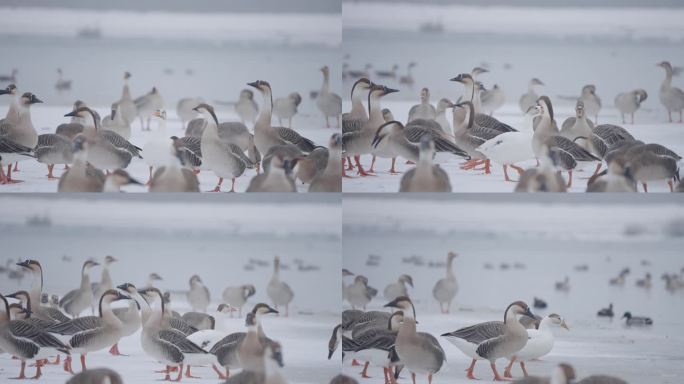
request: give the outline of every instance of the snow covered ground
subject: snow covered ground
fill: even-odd
[[[675,66],[684,65],[683,27],[675,21],[682,9],[653,8],[635,9],[621,8],[485,7],[455,5],[403,4],[390,7],[385,3],[343,2],[343,52],[350,69],[360,69],[371,63],[371,80],[401,90],[383,99],[383,107],[389,108],[397,120],[406,122],[410,106],[418,104],[421,87],[429,87],[433,105],[445,97],[455,102],[463,93],[463,85],[448,80],[461,73],[469,73],[474,66],[486,67],[491,71],[478,77],[489,90],[497,83],[506,96],[506,103],[493,116],[520,130],[523,116],[518,106],[519,96],[526,92],[529,80],[534,77],[543,81],[546,86],[536,87],[536,93],[551,97],[558,124],[574,113],[575,103],[567,98],[577,97],[585,84],[595,84],[603,105],[598,122],[617,124],[626,128],[638,139],[665,145],[680,154],[684,153],[684,124],[667,122],[667,113],[659,100],[659,87],[666,73],[655,64],[667,59]],[[481,171],[464,171],[459,168],[462,159],[451,158],[440,163],[448,173],[454,192],[508,192],[514,190],[515,183],[504,181],[502,166],[494,166],[492,175],[483,176]],[[375,166],[376,177],[345,179],[343,185],[344,192],[397,192],[401,175],[389,175],[390,159],[378,159]],[[615,95],[637,88],[644,88],[649,96],[635,116],[635,125],[624,124],[614,105]],[[377,77],[375,70],[389,70],[394,64],[399,65],[398,75],[405,76],[409,62],[417,63],[411,74],[416,81],[412,87],[399,83],[398,78]],[[418,25],[427,22],[441,22],[445,30],[439,33],[419,32]],[[585,191],[588,172],[577,172],[571,192]],[[344,112],[350,109],[348,95],[354,80],[348,77],[344,82]],[[648,191],[669,191],[665,182],[653,182]],[[397,169],[403,172],[411,167],[401,158]],[[674,77],[673,85],[682,88],[682,77]],[[363,156],[362,162],[366,168],[370,166],[370,156]],[[520,163],[524,168],[533,165],[534,160]],[[639,16],[640,22],[630,21]],[[511,176],[518,179],[514,170]]]
[[[524,300],[531,304],[535,296],[546,300],[549,305],[547,310],[531,309],[541,316],[556,312],[565,318],[570,330],[555,329],[556,342],[550,354],[526,365],[531,374],[547,376],[558,363],[567,362],[573,365],[579,377],[600,373],[618,376],[631,383],[677,383],[683,372],[684,340],[680,331],[684,314],[684,290],[672,293],[665,291],[661,273],[679,273],[684,263],[679,253],[684,242],[680,231],[684,216],[681,205],[654,200],[632,199],[611,202],[605,199],[568,199],[563,201],[523,199],[516,195],[486,198],[412,199],[397,197],[378,199],[367,196],[345,197],[344,208],[343,267],[369,278],[369,284],[380,291],[368,308],[379,309],[387,302],[382,296],[384,287],[404,273],[412,275],[415,288],[408,288],[416,307],[419,330],[436,336],[479,322],[501,319],[506,305],[515,300]],[[432,294],[434,283],[445,275],[444,266],[448,250],[459,253],[453,264],[459,287],[451,315],[441,315]],[[433,383],[467,383],[464,371],[471,361],[445,339],[439,338],[447,356],[445,368],[434,377]],[[626,327],[619,317],[626,311],[654,318],[654,326],[644,329]],[[625,267],[632,269],[623,287],[610,286],[607,281]],[[595,312],[613,302],[617,316],[612,322],[597,318]],[[488,382],[492,377],[488,364],[479,362],[474,374]],[[648,272],[654,276],[651,290],[636,287],[634,283]],[[359,381],[368,384],[382,383],[382,371],[375,367],[368,372],[373,379]],[[571,288],[567,293],[554,290],[554,283],[563,279],[569,276]],[[358,378],[359,369],[345,364],[344,371]],[[380,265],[367,264],[370,255],[375,255]],[[588,265],[588,271],[578,271],[575,266]],[[410,380],[409,372],[403,372],[404,381]],[[516,367],[514,376],[521,377],[521,371]],[[413,263],[403,260],[411,257],[418,261]]]
[[[61,294],[77,287],[82,262],[88,258],[102,259],[109,253],[120,260],[109,267],[115,284],[130,282],[139,286],[146,284],[148,273],[155,272],[164,278],[156,286],[172,292],[171,307],[181,313],[190,310],[185,298],[190,275],[198,274],[210,290],[212,301],[208,312],[217,317],[217,328],[232,332],[244,330],[244,319],[231,319],[215,312],[224,287],[245,284],[255,284],[257,294],[248,300],[250,310],[255,303],[268,302],[266,287],[272,272],[272,257],[279,254],[285,268],[280,277],[292,287],[295,295],[288,318],[266,317],[263,321],[266,334],[282,343],[285,363],[284,373],[290,383],[325,383],[339,371],[339,362],[326,360],[326,344],[333,326],[339,321],[340,217],[340,206],[338,197],[307,203],[302,199],[243,199],[236,195],[229,201],[213,199],[164,198],[162,202],[132,201],[136,199],[68,198],[55,199],[48,196],[16,196],[3,198],[3,206],[9,214],[1,219],[3,254],[0,264],[15,268],[11,260],[33,258],[41,261],[45,272],[44,291]],[[146,383],[162,377],[153,371],[161,368],[141,350],[138,333],[121,341],[120,350],[129,357],[111,357],[104,351],[88,354],[89,367],[107,366],[121,372],[126,383]],[[4,294],[31,287],[28,275],[19,280],[2,275],[0,289]],[[0,358],[0,382],[18,374],[18,362],[3,354]],[[57,367],[49,367],[41,382],[62,383],[69,377]],[[202,382],[217,382],[211,367],[198,367],[192,371],[203,378]],[[26,219],[35,215],[50,218],[51,226],[25,225]],[[318,267],[315,271],[301,271],[299,265]],[[93,281],[99,281],[100,269],[92,271]]]
[[[20,171],[12,177],[25,182],[0,186],[0,192],[57,192],[58,180],[47,180],[47,166],[31,159],[19,163]],[[336,128],[325,128],[325,123],[322,116],[315,114],[295,116],[293,120],[293,125],[300,134],[313,140],[316,144],[326,146],[331,135],[336,132]],[[70,111],[72,107],[64,107],[45,105],[32,106],[32,120],[39,133],[53,133],[58,125],[70,119],[62,116]],[[126,171],[134,178],[144,184],[149,179],[149,167],[144,159],[134,158]],[[175,108],[169,108],[167,112],[167,123],[166,130],[169,136],[184,136],[184,129],[181,129],[181,123],[175,112]],[[156,126],[152,124],[152,131],[142,131],[137,123],[133,127],[133,132],[130,142],[139,147],[143,147],[148,140],[153,137]],[[200,183],[200,191],[212,190],[219,180],[211,171],[203,170],[198,176]],[[236,192],[243,192],[247,187],[252,177],[256,175],[256,169],[247,169],[243,175],[236,180]],[[229,121],[240,121],[232,109],[217,109],[217,116],[220,122]],[[143,186],[131,185],[121,188],[127,192],[146,192],[147,188]],[[95,108],[102,116],[109,115],[108,108]],[[230,179],[223,182],[223,191],[230,191]],[[299,192],[304,192],[308,191],[308,185],[297,184]],[[63,166],[55,166],[56,176],[61,175]],[[273,124],[277,124],[276,118]]]

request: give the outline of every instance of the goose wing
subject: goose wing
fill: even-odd
[[[108,130],[102,130],[101,135],[109,142],[116,147],[128,151],[132,155],[141,158],[140,152],[143,149],[135,146],[127,140],[122,136],[115,132]]]
[[[344,113],[342,117],[342,130],[343,134],[345,133],[359,131],[363,127],[364,123],[367,119],[359,118],[352,118],[348,113]]]
[[[227,147],[231,153],[237,157],[244,163],[247,168],[252,168],[255,166],[254,164],[244,152],[240,147],[234,144],[228,144]]]
[[[278,135],[281,139],[290,143],[294,145],[304,152],[308,153],[314,150],[316,146],[312,141],[302,136],[294,130],[289,128],[281,127],[274,127]]]
[[[482,323],[467,327],[448,333],[441,335],[447,337],[453,337],[460,338],[474,344],[479,344],[486,340],[494,338],[504,334],[505,332],[505,324],[500,321],[491,321]]]
[[[32,149],[15,142],[7,137],[0,137],[0,153],[31,153]]]
[[[63,335],[74,335],[74,334],[103,326],[102,318],[95,316],[87,316],[73,319],[66,322],[56,324],[46,329],[47,332],[55,333]]]
[[[169,320],[169,325],[170,325],[172,329],[179,331],[184,334],[189,335],[195,332],[197,332],[197,329],[188,324],[187,322],[182,319],[174,317],[170,317]]]
[[[599,161],[601,160],[573,141],[561,136],[556,135],[548,138],[546,142],[550,149],[555,148],[570,155],[577,161]]]
[[[476,113],[474,119],[475,124],[483,127],[492,129],[501,132],[507,132],[518,131],[510,126],[502,122],[495,118],[485,114]]]
[[[159,331],[158,335],[160,339],[171,343],[179,348],[182,353],[208,353],[206,351],[191,341],[187,339],[185,335],[177,330],[169,329]]]
[[[79,134],[83,133],[84,127],[81,123],[63,123],[58,126],[55,133],[72,139]]]

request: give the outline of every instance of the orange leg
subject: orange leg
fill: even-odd
[[[431,384],[432,382],[432,378],[433,374],[431,373],[429,373],[428,376],[428,384]]]
[[[478,380],[474,375],[474,368],[476,363],[476,359],[472,359],[472,361],[470,365],[466,370],[467,374],[467,378],[471,380]]]
[[[413,372],[411,372],[412,379],[412,383],[415,384],[416,384],[416,374]]]
[[[235,182],[236,178],[232,178],[232,182],[231,189],[229,192],[233,192],[234,194],[235,190]]]
[[[570,170],[568,172],[569,177],[567,185],[567,188],[570,188],[572,185],[572,176],[573,172],[574,171]]]
[[[590,178],[596,176],[599,172],[600,168],[601,170],[602,164],[600,161],[596,168],[594,173],[593,174]]]
[[[373,155],[372,160],[371,166],[369,170],[367,171],[370,173],[375,173],[374,166],[374,165],[376,161],[376,156]]]
[[[512,378],[511,370],[515,359],[511,359],[511,360],[504,370],[504,377],[511,378]]]
[[[526,370],[525,364],[522,360],[520,363],[520,366],[522,370],[525,377],[529,376],[528,375],[528,372]]]
[[[71,362],[72,362],[72,357],[69,355],[64,361],[64,371],[69,373],[74,374],[74,373]]]
[[[643,188],[644,192],[644,193],[648,193],[647,186],[647,184],[646,183],[642,183]]]
[[[383,372],[385,384],[390,384],[388,369],[387,367],[383,367]]]
[[[509,379],[502,378],[497,371],[495,363],[491,362],[493,363],[490,363],[491,368],[494,374],[494,381],[506,381]]]
[[[396,171],[395,167],[396,159],[397,158],[392,158],[392,164],[391,168],[389,172],[394,175],[399,173],[401,172]]]
[[[347,171],[346,163],[347,163],[348,161],[351,166],[351,162],[348,157],[343,157],[342,160],[342,177],[347,178],[351,178],[351,176],[347,175],[346,171]]]
[[[669,186],[670,190],[670,192],[673,192],[674,190],[673,182],[672,180],[668,180],[668,182],[667,182]]]
[[[214,189],[207,192],[220,192],[221,185],[223,181],[223,179],[221,176],[217,185]]]
[[[47,177],[49,180],[58,179],[60,178],[53,175],[54,164],[48,164],[47,166],[48,170],[48,174]]]
[[[148,180],[145,185],[150,187],[152,178],[153,171],[153,167],[151,166],[149,166],[149,175]]]
[[[17,377],[11,378],[14,379],[26,379],[25,372],[26,362],[22,360],[21,364],[21,368],[19,376]]]
[[[18,162],[19,161],[15,162],[14,170],[15,172],[19,172],[20,171],[18,167]]]
[[[226,367],[226,374],[224,374],[217,368],[215,364],[212,364],[212,367],[217,374],[219,379],[224,380],[226,380],[228,377],[228,370]]]
[[[44,365],[45,361],[43,360],[39,360],[37,361],[36,362],[36,372],[33,378],[31,379],[38,379],[42,376],[41,367]]]
[[[173,380],[172,381],[178,382],[182,379],[183,373],[183,364],[180,364],[180,366],[178,370],[178,376]]]
[[[109,353],[115,356],[126,356],[128,355],[121,354],[118,348],[118,343],[116,343],[110,348]]]
[[[12,164],[9,164],[8,166],[8,170],[6,179],[6,183],[13,184],[23,182],[22,180],[18,180],[12,179],[12,175],[11,177],[12,171]],[[15,169],[16,171],[16,168]]]
[[[82,372],[87,370],[86,365],[86,355],[81,353],[80,358],[82,370]]]
[[[507,171],[508,165],[504,164],[503,167],[504,174],[505,178],[505,181],[511,182],[516,180],[514,180],[510,179],[507,173]]]
[[[358,174],[363,177],[370,176],[372,176],[363,169],[363,167],[360,162],[360,156],[359,155],[355,156],[354,156],[357,168],[357,174]]]
[[[367,362],[365,362],[364,368],[361,373],[361,376],[364,378],[369,378],[371,377],[367,375],[367,371],[369,364],[368,360]]]
[[[189,365],[187,365],[185,375],[185,377],[190,378],[199,378],[201,377],[191,375],[190,368],[191,370],[191,366]]]
[[[347,163],[348,165],[347,170],[353,170],[353,165],[350,157],[348,156],[346,156]]]

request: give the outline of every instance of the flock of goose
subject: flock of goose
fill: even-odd
[[[395,313],[375,310],[366,311],[366,307],[378,294],[378,290],[369,285],[368,278],[343,269],[341,277],[355,277],[350,284],[343,283],[343,296],[352,308],[342,312],[342,322],[334,328],[329,344],[329,359],[342,344],[342,355],[343,363],[351,361],[351,365],[362,365],[361,378],[368,378],[368,366],[382,367],[386,384],[395,383],[402,369],[409,370],[414,384],[417,375],[426,375],[430,383],[433,375],[442,369],[446,363],[446,353],[436,338],[429,333],[417,331],[416,312],[409,289],[413,287],[414,279],[409,275],[405,274],[386,286],[383,292],[385,307],[394,308]],[[525,365],[550,353],[554,344],[554,327],[569,330],[564,318],[555,313],[550,313],[542,318],[532,313],[531,308],[545,310],[550,306],[544,300],[535,297],[532,307],[522,301],[514,301],[503,312],[503,321],[490,321],[472,325],[441,335],[472,360],[466,371],[467,379],[476,379],[473,371],[478,360],[488,360],[495,381],[511,379],[513,366],[518,364],[524,377],[516,383],[549,383],[548,379],[529,376]],[[439,303],[442,314],[448,314],[458,291],[458,284],[453,269],[453,264],[458,254],[449,251],[446,260],[446,275],[435,282],[432,290],[433,298]],[[648,327],[654,323],[650,317],[633,315],[627,310],[622,317],[627,327]],[[663,274],[667,290],[681,289],[684,276],[684,267],[679,273]],[[626,383],[622,379],[605,376],[590,376],[579,383]],[[615,315],[612,304],[597,311],[597,317],[612,319]],[[635,281],[637,288],[651,289],[651,275],[647,272],[644,277]],[[610,285],[623,285],[630,268],[624,268],[616,278],[610,280]],[[552,372],[557,378],[550,383],[568,383],[576,378],[566,370],[566,378]],[[567,292],[571,289],[569,278],[555,283],[556,290]],[[497,368],[496,361],[502,358],[508,360],[502,376]],[[588,264],[574,268],[578,271],[588,271]]]
[[[231,192],[235,192],[235,181],[249,169],[256,169],[257,175],[251,179],[247,192],[296,192],[296,181],[307,185],[310,192],[341,192],[341,135],[333,134],[325,146],[318,145],[291,128],[272,126],[271,121],[274,113],[280,119],[292,120],[302,97],[295,93],[274,101],[270,84],[263,80],[247,83],[262,95],[263,103],[260,111],[253,98],[255,93],[244,89],[234,107],[243,122],[219,122],[213,106],[198,98],[188,98],[178,101],[177,112],[185,130],[183,138],[167,132],[163,98],[156,87],[141,97],[133,99],[129,89],[130,73],[125,72],[122,97],[111,105],[111,114],[103,118],[81,100],[76,101],[72,110],[65,114],[72,121],[57,126],[54,133],[38,135],[31,119],[31,105],[44,102],[28,91],[20,95],[14,83],[0,92],[11,97],[7,116],[0,121],[0,184],[17,183],[12,173],[18,171],[19,162],[35,160],[47,166],[49,179],[58,179],[57,192],[117,192],[125,184],[143,184],[124,171],[134,161],[144,161],[149,166],[149,178],[145,184],[151,192],[199,192],[198,174],[201,170],[211,171],[218,177],[214,193],[221,190],[224,178],[232,181]],[[316,105],[325,118],[327,127],[331,118],[339,120],[341,112],[341,98],[330,90],[330,69],[322,67],[323,83],[316,97]],[[159,121],[158,128],[151,133],[141,148],[130,141],[133,121],[139,119],[143,130],[151,131],[150,121],[155,118]],[[53,174],[55,164],[64,164],[65,172],[58,177]],[[254,126],[252,131],[248,130],[247,123]]]
[[[439,101],[435,107],[430,101],[430,91],[426,88],[421,89],[420,102],[409,110],[406,124],[395,120],[391,111],[381,105],[383,97],[399,90],[375,83],[364,77],[355,80],[351,92],[351,110],[343,115],[343,177],[356,166],[357,174],[363,177],[375,175],[376,157],[393,159],[389,174],[397,174],[396,158],[417,164],[403,175],[399,184],[399,192],[450,192],[452,184],[447,173],[437,164],[454,156],[464,159],[460,169],[481,171],[490,175],[492,161],[503,167],[504,180],[516,182],[515,192],[545,191],[564,192],[573,184],[573,171],[585,169],[592,172],[586,187],[587,192],[635,192],[639,183],[647,193],[649,183],[666,182],[671,190],[684,191],[684,186],[679,180],[679,154],[661,144],[644,142],[635,137],[625,128],[617,125],[597,123],[601,102],[594,85],[585,85],[576,101],[575,116],[565,119],[559,129],[550,97],[536,94],[535,87],[543,84],[539,79],[531,79],[527,93],[521,96],[519,104],[525,118],[521,127],[514,128],[491,116],[504,102],[501,89],[495,87],[486,91],[478,77],[489,71],[476,66],[470,73],[463,73],[451,79],[463,85],[463,94],[456,103],[446,98]],[[668,61],[657,64],[667,72],[658,95],[670,114],[684,110],[684,93],[672,85],[673,67]],[[643,88],[617,95],[616,105],[623,114],[633,114],[647,95]],[[537,166],[526,170],[515,164],[532,159],[537,159]],[[360,160],[363,155],[373,156],[370,166],[364,166]],[[517,182],[508,175],[509,166],[520,174]],[[567,182],[561,176],[561,171],[568,173]],[[451,108],[452,119],[446,117]],[[606,169],[599,173],[605,163]]]
[[[81,373],[70,378],[69,383],[104,383],[103,378],[108,377],[111,383],[123,382],[117,373],[107,369],[89,370],[86,361],[88,354],[108,349],[113,356],[121,355],[118,346],[121,339],[138,333],[142,350],[153,360],[164,365],[165,381],[180,381],[183,377],[192,378],[191,366],[211,366],[219,378],[229,383],[281,384],[287,383],[280,369],[283,365],[281,345],[265,335],[260,319],[266,315],[279,314],[278,307],[284,307],[284,317],[295,295],[289,285],[280,279],[279,257],[275,256],[273,274],[266,286],[266,292],[275,308],[263,303],[255,304],[245,317],[245,331],[225,330],[221,321],[207,312],[211,301],[210,293],[198,275],[190,277],[186,298],[193,311],[180,314],[172,310],[170,294],[157,288],[152,284],[163,279],[156,273],[151,274],[145,287],[138,288],[130,283],[115,285],[108,270],[117,259],[108,255],[101,264],[93,260],[86,260],[82,266],[80,286],[59,298],[43,291],[44,269],[39,261],[27,260],[16,264],[31,274],[33,282],[30,291],[21,290],[0,297],[0,351],[13,357],[21,366],[17,379],[26,379],[26,364],[32,362],[36,368],[35,379],[40,378],[46,365],[58,365],[63,357],[63,370],[74,374],[72,359],[79,354]],[[224,316],[249,306],[248,300],[256,291],[253,285],[226,287],[222,294],[222,302],[216,310],[216,314]],[[91,284],[91,269],[102,266],[101,280]],[[113,302],[128,300],[127,306],[112,308]],[[230,374],[235,369],[242,369],[238,374]],[[90,311],[94,313],[90,316],[83,316]]]

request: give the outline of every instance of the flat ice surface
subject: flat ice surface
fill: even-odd
[[[344,199],[344,211],[343,266],[353,272],[367,276],[371,285],[380,291],[368,309],[380,309],[387,301],[383,297],[383,288],[404,272],[412,275],[415,287],[408,292],[415,303],[419,330],[436,335],[447,354],[447,365],[433,378],[433,383],[467,383],[464,371],[471,360],[439,335],[479,322],[502,319],[504,309],[513,300],[523,300],[531,304],[534,297],[543,298],[549,305],[547,310],[531,310],[542,316],[556,312],[566,319],[570,331],[554,329],[556,340],[552,352],[538,361],[529,362],[526,367],[533,375],[548,375],[559,362],[567,362],[574,366],[579,378],[599,373],[617,376],[631,383],[676,383],[680,381],[684,358],[684,338],[681,333],[684,313],[684,290],[669,294],[659,276],[664,273],[679,273],[684,264],[680,254],[684,239],[670,229],[684,220],[684,212],[680,206],[672,204],[649,204],[642,202],[604,204],[600,202],[550,203],[523,202],[519,199],[470,199],[466,201],[393,198],[385,201],[361,196]],[[459,253],[453,264],[459,287],[450,315],[441,315],[432,294],[434,283],[445,275],[444,263],[449,250]],[[626,327],[619,317],[626,311],[653,318],[654,326],[643,329]],[[624,266],[632,269],[623,288],[610,286],[607,280],[616,276]],[[597,318],[596,312],[610,303],[614,304],[616,317],[612,322]],[[493,376],[487,362],[477,362],[475,376],[489,382]],[[636,287],[634,283],[648,272],[653,275],[653,287],[649,290]],[[569,276],[571,289],[568,293],[555,291],[554,283],[563,279]],[[373,367],[369,372],[373,379],[361,381],[370,384],[382,383],[382,370]],[[413,256],[421,258],[423,264],[410,264],[401,260]],[[379,266],[367,265],[368,255],[378,255]],[[345,364],[344,371],[356,377],[359,369]],[[588,272],[576,271],[575,266],[588,264]],[[519,378],[522,372],[516,367],[512,373]],[[403,372],[404,381],[410,380],[409,372]],[[497,366],[503,371],[504,360],[499,360]],[[491,264],[494,269],[485,269],[485,263]],[[523,267],[513,268],[514,263],[520,263]],[[500,268],[506,262],[510,269]],[[418,383],[427,382],[423,376]]]
[[[3,253],[0,263],[15,268],[8,259],[34,258],[42,262],[45,273],[44,291],[61,294],[78,287],[81,263],[91,257],[101,261],[107,253],[120,259],[111,265],[110,272],[115,285],[129,282],[143,287],[149,273],[156,272],[165,279],[156,284],[160,289],[172,291],[171,307],[181,313],[189,310],[185,295],[191,275],[198,274],[212,293],[209,313],[217,317],[217,328],[231,332],[244,331],[244,319],[230,319],[214,312],[225,287],[246,284],[254,284],[257,292],[248,302],[248,311],[255,303],[268,302],[266,286],[271,276],[273,255],[279,255],[284,267],[280,277],[291,286],[295,294],[288,318],[264,317],[265,332],[283,345],[285,367],[284,372],[290,383],[325,383],[339,371],[339,362],[327,360],[326,344],[332,328],[339,320],[340,255],[339,218],[336,225],[329,223],[328,217],[340,217],[340,203],[299,204],[295,202],[278,206],[264,202],[243,203],[235,199],[230,203],[212,203],[190,200],[139,203],[116,200],[69,198],[57,200],[44,196],[5,198],[2,206],[10,213],[1,220]],[[141,350],[139,333],[122,340],[119,350],[132,356],[112,358],[105,350],[88,354],[88,367],[108,366],[120,372],[126,383],[147,383],[163,376],[152,371],[162,368]],[[31,287],[30,276],[17,281],[4,275],[0,280],[0,291],[7,293]],[[5,354],[0,357],[0,382],[17,375],[18,363]],[[57,367],[49,367],[41,382],[62,383],[69,377]],[[29,217],[35,214],[52,218],[52,226],[44,227],[25,224],[21,216]],[[203,377],[202,382],[217,382],[211,367],[196,367],[193,374]],[[306,266],[317,266],[319,270],[304,272],[297,267],[300,263]],[[100,270],[96,267],[91,274],[93,281],[100,281]],[[242,224],[235,224],[245,216],[251,217]],[[68,219],[66,212],[73,212],[75,220]],[[254,264],[251,259],[265,262],[264,266]],[[292,217],[299,217],[300,224],[293,222]]]
[[[671,24],[682,9],[576,8],[525,8],[450,6],[403,4],[390,7],[383,3],[345,2],[343,6],[344,32],[343,51],[350,69],[361,69],[368,63],[372,65],[371,80],[401,90],[383,99],[382,106],[390,109],[396,120],[406,123],[410,106],[418,104],[421,87],[429,87],[433,106],[443,97],[455,101],[463,95],[463,85],[448,80],[462,73],[469,73],[474,66],[485,66],[490,72],[478,76],[488,90],[497,84],[505,93],[506,103],[492,115],[517,129],[522,130],[523,115],[517,103],[532,77],[538,78],[546,84],[535,88],[537,94],[550,96],[559,126],[568,116],[574,116],[575,101],[567,98],[577,97],[585,84],[595,84],[602,104],[598,122],[622,125],[639,140],[665,145],[681,155],[684,151],[684,138],[681,123],[668,123],[667,112],[659,100],[659,89],[666,73],[655,64],[668,59],[675,67],[684,65],[681,23]],[[437,158],[449,176],[454,192],[511,192],[516,184],[504,181],[502,166],[494,165],[491,176],[483,176],[481,171],[465,171],[460,169],[461,158]],[[398,192],[401,175],[389,175],[391,160],[378,158],[375,165],[376,177],[345,179],[342,186],[345,192]],[[635,115],[635,125],[624,124],[613,102],[618,93],[644,88],[649,95]],[[405,75],[410,62],[418,63],[412,72],[415,83],[412,88],[391,78],[376,77],[375,70],[388,70],[395,64],[400,66],[398,75]],[[586,178],[594,171],[588,169],[574,174],[572,193],[586,190]],[[427,22],[443,21],[443,33],[419,33],[417,25]],[[344,82],[344,112],[350,109],[349,94],[354,79],[348,78]],[[649,183],[649,191],[659,192],[670,191],[664,181]],[[399,157],[397,168],[401,173],[412,167]],[[684,83],[681,77],[674,77],[673,85],[682,89]],[[370,156],[362,156],[362,164],[368,169],[371,161]],[[535,165],[533,160],[519,163],[523,168]],[[631,24],[630,18],[640,16],[640,22]],[[517,180],[517,172],[511,171],[508,175]],[[383,6],[384,12],[370,12]],[[446,116],[451,124],[452,119],[449,109]],[[630,27],[619,27],[630,22]]]

